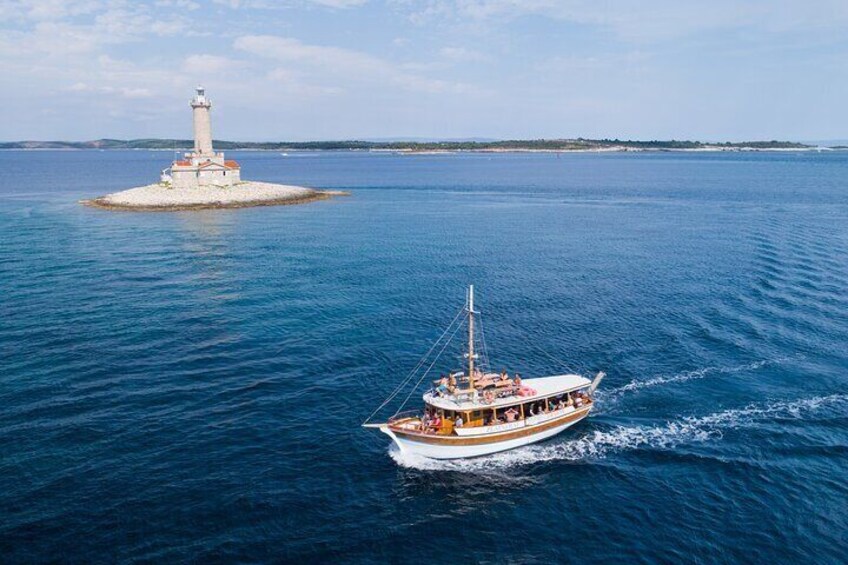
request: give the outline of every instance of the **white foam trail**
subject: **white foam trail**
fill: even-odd
[[[602,458],[611,453],[642,448],[657,449],[669,449],[681,444],[699,442],[721,438],[724,431],[753,425],[760,421],[784,418],[802,418],[805,414],[829,407],[844,415],[848,415],[848,395],[844,394],[833,395],[747,406],[742,408],[727,410],[699,417],[686,417],[657,426],[618,426],[606,431],[596,430],[580,438],[553,444],[535,445],[475,459],[442,461],[404,454],[394,449],[390,451],[391,456],[400,466],[422,470],[434,470],[501,474],[504,468],[549,461],[582,461]]]
[[[728,367],[708,367],[696,370],[681,373],[671,376],[660,376],[644,380],[639,380],[633,381],[621,387],[604,391],[602,396],[614,396],[643,389],[671,383],[678,383],[703,378],[712,374],[730,374],[756,370],[771,364],[778,364],[791,359],[787,357],[770,360],[764,360],[743,365]]]

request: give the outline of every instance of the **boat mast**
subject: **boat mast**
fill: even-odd
[[[468,295],[468,310],[469,314],[468,323],[469,336],[468,355],[468,364],[469,386],[473,391],[474,387],[474,361],[475,357],[474,352],[474,286],[470,284]]]

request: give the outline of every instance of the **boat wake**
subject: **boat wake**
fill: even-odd
[[[654,426],[617,426],[607,430],[595,430],[579,438],[550,444],[536,445],[479,458],[459,460],[434,460],[402,453],[395,449],[390,450],[391,457],[402,467],[424,470],[449,470],[462,472],[497,473],[505,467],[523,466],[542,462],[557,461],[581,462],[596,459],[601,459],[612,453],[642,449],[660,450],[673,448],[679,445],[702,442],[722,438],[724,432],[734,429],[750,427],[765,421],[783,419],[799,419],[809,414],[822,412],[848,415],[848,394],[834,394],[791,401],[782,401],[760,404],[752,404],[742,408],[726,410],[699,417],[686,417]]]
[[[791,357],[784,357],[768,360],[763,360],[742,365],[726,367],[716,367],[712,366],[668,376],[659,376],[643,380],[635,380],[623,386],[605,391],[598,391],[597,396],[604,399],[614,398],[623,394],[666,384],[685,382],[703,378],[711,375],[732,374],[749,371],[754,371],[767,366],[781,364],[793,358]]]

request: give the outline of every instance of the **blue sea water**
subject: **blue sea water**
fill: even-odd
[[[848,153],[394,155],[357,153],[238,153],[247,178],[348,190],[353,196],[300,206],[154,214],[103,211],[81,207],[76,200],[150,182],[171,158],[167,152],[11,152],[0,157],[0,375],[0,562],[408,562],[412,563],[701,562],[844,563],[848,542]],[[359,425],[410,370],[461,306],[468,283],[475,283],[492,363],[531,377],[570,370],[607,372],[594,415],[553,440],[491,457],[450,463],[408,459],[390,449],[387,437]],[[436,371],[457,364],[458,344]]]

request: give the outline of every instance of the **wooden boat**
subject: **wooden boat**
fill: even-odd
[[[526,379],[510,378],[504,371],[500,374],[488,373],[475,366],[479,356],[475,351],[475,316],[480,314],[474,310],[474,288],[470,286],[464,312],[468,328],[467,368],[440,379],[423,396],[424,407],[423,411],[397,412],[384,423],[370,423],[367,419],[363,426],[378,429],[390,437],[402,452],[437,459],[451,459],[477,457],[520,447],[552,437],[587,417],[594,405],[593,394],[605,374],[601,371],[591,381],[582,375],[568,374]],[[397,388],[388,401],[399,393]],[[375,413],[385,406],[385,401]]]

